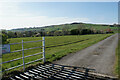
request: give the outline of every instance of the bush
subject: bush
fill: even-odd
[[[72,31],[71,29],[71,34],[74,35],[80,35],[89,34],[93,34],[94,32],[92,30],[88,29],[83,29],[79,30],[77,29],[73,29]]]
[[[8,43],[7,38],[8,40],[8,36],[7,35],[2,33],[2,44],[7,44]]]
[[[93,34],[93,31],[89,29],[82,29],[80,33],[81,35],[88,34]]]
[[[78,35],[79,34],[79,30],[78,29],[74,29],[70,31],[71,35]]]

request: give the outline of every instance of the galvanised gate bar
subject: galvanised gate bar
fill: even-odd
[[[21,48],[22,46],[22,49],[20,50],[18,50],[10,52],[8,53],[13,53],[22,51],[22,57],[11,60],[0,63],[1,64],[9,63],[15,61],[22,59],[23,60],[23,64],[21,64],[17,66],[6,69],[4,71],[0,71],[2,72],[7,71],[12,69],[17,68],[21,66],[23,66],[23,70],[25,70],[25,65],[35,62],[41,60],[43,60],[44,64],[45,62],[45,37],[42,37],[42,40],[34,41],[30,41],[24,42],[22,39],[22,42],[16,43],[12,43],[8,45],[22,44]],[[30,55],[26,56],[24,56],[24,52],[25,50],[36,49],[37,48],[42,48],[42,52]],[[35,42],[39,42],[42,41],[42,45],[38,47],[36,47],[24,49],[24,43],[30,43]],[[39,54],[43,54],[43,57],[39,59],[32,61],[31,61],[27,63],[25,63],[24,59],[28,57],[39,55]],[[7,54],[7,53],[6,52],[6,54]]]

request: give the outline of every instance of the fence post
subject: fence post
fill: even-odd
[[[25,70],[25,66],[24,57],[24,50],[23,39],[22,42],[22,52],[23,64],[23,72]]]
[[[42,48],[43,52],[43,61],[45,64],[45,37],[42,37],[43,42],[42,40],[43,50]]]

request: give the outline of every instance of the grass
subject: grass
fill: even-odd
[[[118,41],[118,46],[116,50],[116,62],[115,67],[115,71],[118,77],[120,78],[120,37],[117,38],[119,38]]]
[[[91,24],[62,24],[60,25],[53,25],[46,27],[40,28],[42,27],[34,28],[30,28],[16,29],[10,31],[30,31],[34,30],[38,31],[42,29],[45,29],[45,31],[54,31],[59,30],[60,31],[64,28],[68,28],[68,30],[76,29],[80,26],[82,25],[82,29],[83,27],[86,28],[98,30],[105,30],[110,28],[114,30],[112,31],[116,31],[116,28],[118,27],[110,27],[109,25],[105,25]]]
[[[70,53],[73,53],[83,49],[96,43],[106,38],[107,37],[113,35],[111,34],[98,34],[94,35],[86,35],[70,36],[59,36],[47,37],[45,38],[46,50],[45,49],[46,55],[46,61],[48,62],[52,62],[61,58],[66,55]],[[22,52],[17,52],[15,53],[3,54],[2,58],[3,62],[6,61],[17,58],[22,57]],[[26,38],[15,38],[9,39],[10,43],[12,43],[21,42],[22,40],[27,41],[32,41],[41,40],[41,37],[28,37]],[[4,70],[8,68],[22,64],[22,60],[17,60],[19,61],[9,62],[11,63],[6,63],[2,65],[2,70]],[[24,44],[24,48],[27,48],[40,46],[43,44],[40,42],[36,42],[38,43],[26,43]],[[41,51],[41,48],[37,48],[39,49],[29,50],[24,52],[25,56],[37,53]],[[42,55],[38,55],[36,56],[25,58],[25,63],[31,61],[38,59],[42,57]],[[21,44],[17,45],[11,45],[11,51],[18,50],[22,48]],[[42,62],[43,61],[39,61],[39,62],[32,63],[35,64]],[[22,67],[18,68],[14,70],[20,70]],[[10,72],[13,71],[12,69]],[[29,66],[28,64],[27,67]]]

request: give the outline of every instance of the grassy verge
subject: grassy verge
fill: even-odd
[[[118,38],[118,46],[116,50],[116,58],[115,71],[116,75],[120,78],[120,35]]]
[[[46,60],[47,62],[51,62],[57,60],[70,53],[73,53],[83,49],[96,43],[106,38],[107,37],[111,36],[113,34],[99,34],[95,35],[88,35],[72,36],[60,36],[50,37],[46,37]],[[17,52],[17,53],[4,54],[3,57],[3,61],[7,61],[12,59],[22,57],[22,53],[21,52]],[[17,38],[9,39],[10,41],[10,43],[21,42],[21,40],[28,41],[39,40],[42,38],[40,37],[36,37],[34,38]],[[8,68],[22,64],[22,60],[17,60],[19,61],[15,61],[10,63],[3,64],[2,67],[3,70]],[[32,54],[34,54],[41,51],[41,49],[33,49],[35,50],[31,50],[25,51],[25,56]],[[27,48],[39,46],[42,44],[40,43],[30,43],[28,44],[24,44],[24,48]],[[42,57],[42,55],[37,55],[39,56],[28,57],[30,58],[25,58],[25,62],[33,61],[34,60],[38,59]],[[21,44],[19,45],[12,45],[11,48],[12,51],[21,49]],[[3,74],[7,74],[6,75],[16,70],[17,71],[22,71],[22,67],[18,68],[17,68],[13,70],[3,73]],[[41,63],[39,62],[41,61],[37,62],[36,62],[31,65],[34,65]],[[32,66],[30,65],[26,65],[26,67]]]

